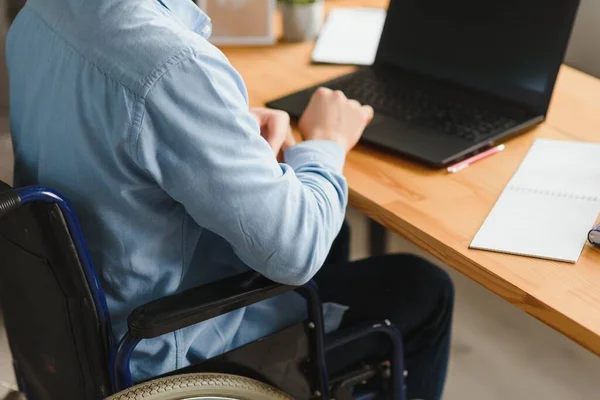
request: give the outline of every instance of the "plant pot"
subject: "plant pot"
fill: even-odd
[[[318,0],[312,3],[302,4],[293,4],[283,3],[282,8],[284,31],[284,40],[293,42],[313,40],[317,37],[322,26],[324,15],[324,4],[323,0]]]

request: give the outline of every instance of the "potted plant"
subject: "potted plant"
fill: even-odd
[[[322,26],[324,14],[324,0],[279,0],[282,9],[284,30],[284,40],[293,42],[300,41],[312,40],[316,38]]]

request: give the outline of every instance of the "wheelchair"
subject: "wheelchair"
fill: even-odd
[[[137,308],[128,317],[128,331],[119,342],[113,337],[106,299],[74,210],[65,198],[51,189],[40,187],[13,188],[0,181],[0,297],[19,390],[30,400],[95,400],[107,398],[116,400],[221,399],[260,400],[312,399],[359,400],[378,399],[405,400],[403,353],[401,333],[386,321],[368,323],[326,335],[318,289],[313,282],[301,287],[291,287],[275,283],[253,272],[232,277],[156,300]],[[133,383],[129,364],[132,353],[139,341],[158,337],[289,291],[297,291],[306,299],[308,320],[201,363],[144,382]],[[377,335],[393,344],[389,359],[366,362],[332,376],[327,372],[326,352],[367,335]]]

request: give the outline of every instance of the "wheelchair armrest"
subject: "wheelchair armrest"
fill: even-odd
[[[199,323],[229,312],[296,289],[295,287],[287,286],[273,282],[254,272],[249,272],[185,291],[150,302],[135,309],[128,317],[129,334],[134,338],[141,339],[149,339]]]

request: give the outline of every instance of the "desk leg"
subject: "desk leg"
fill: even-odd
[[[383,255],[387,252],[387,247],[388,231],[381,225],[377,222],[373,220],[369,219],[369,224],[370,256],[376,256]]]

